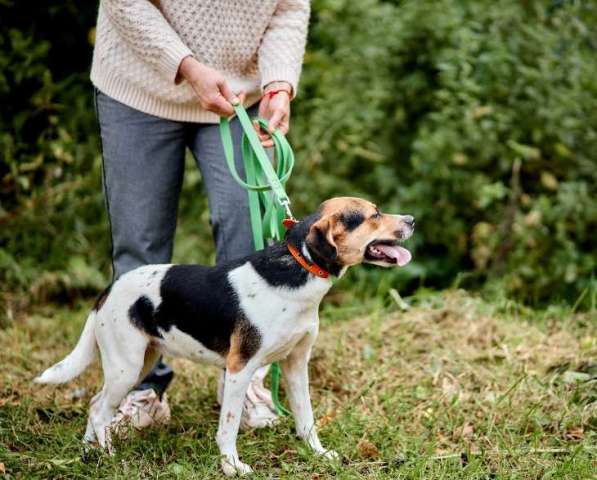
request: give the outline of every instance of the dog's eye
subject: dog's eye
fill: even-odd
[[[370,217],[373,219],[377,219],[381,218],[381,213],[379,211],[375,211],[377,212],[375,213]]]

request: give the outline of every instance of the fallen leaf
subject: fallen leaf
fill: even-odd
[[[380,452],[374,444],[367,440],[363,439],[358,443],[357,447],[361,455],[366,458],[376,458],[380,456]]]
[[[317,420],[317,424],[318,428],[322,428],[332,422],[335,417],[336,417],[337,413],[335,410],[331,410]]]
[[[575,441],[579,441],[583,439],[584,437],[584,430],[582,426],[576,426],[578,427],[573,427],[567,430],[564,436],[567,440]]]
[[[464,425],[462,432],[462,436],[466,438],[472,436],[473,432],[473,427],[472,425],[467,423],[467,424]]]

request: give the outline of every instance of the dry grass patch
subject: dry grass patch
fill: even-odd
[[[314,458],[292,434],[290,419],[285,419],[273,429],[240,434],[240,456],[257,469],[256,478],[554,478],[590,478],[597,467],[595,458],[597,329],[594,314],[571,314],[562,310],[539,313],[489,304],[460,291],[411,299],[413,306],[407,311],[377,309],[368,316],[346,321],[325,321],[311,365],[312,394],[323,442],[343,454],[342,465],[331,465]],[[111,458],[96,452],[83,456],[80,444],[89,397],[101,385],[99,368],[93,368],[72,384],[56,389],[31,385],[33,376],[69,351],[77,339],[85,315],[83,307],[74,311],[49,307],[0,331],[2,375],[0,379],[0,460],[9,476],[20,478],[219,478],[214,437],[218,419],[215,399],[216,371],[181,360],[174,361],[177,378],[170,392],[174,420],[168,427],[135,435]]]

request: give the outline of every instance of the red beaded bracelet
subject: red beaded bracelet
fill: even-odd
[[[283,92],[287,94],[288,94],[289,98],[291,97],[291,92],[286,89],[280,88],[282,89],[277,89],[266,92],[263,94],[262,98],[267,96],[270,100],[276,95],[279,93]]]

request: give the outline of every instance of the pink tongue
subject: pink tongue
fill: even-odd
[[[402,267],[409,263],[412,257],[410,252],[406,249],[400,246],[393,246],[387,245],[379,244],[375,247],[389,257],[396,259],[397,265]]]

